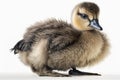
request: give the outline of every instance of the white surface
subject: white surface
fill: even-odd
[[[33,74],[29,68],[24,65],[19,61],[18,56],[14,55],[13,52],[11,54],[10,50],[16,43],[18,41],[21,39],[27,27],[28,27],[37,21],[44,20],[48,18],[54,17],[55,18],[64,20],[68,22],[70,22],[71,12],[74,6],[80,2],[82,2],[85,0],[0,0],[0,38],[0,63],[0,74]],[[104,61],[93,67],[88,67],[81,70],[85,71],[96,72],[103,74],[112,75],[119,75],[120,73],[120,51],[119,53],[120,47],[119,49],[120,41],[120,19],[120,14],[119,10],[120,7],[119,0],[87,0],[90,1],[95,2],[99,6],[101,11],[100,14],[100,20],[99,18],[100,23],[104,30],[103,33],[104,31],[107,35],[111,44],[111,53]],[[82,77],[83,79],[85,78],[83,77]]]
[[[29,75],[31,74],[27,75],[26,74],[22,75],[24,74],[20,75],[21,74],[17,75],[19,74],[15,75],[16,74],[10,75],[11,74],[7,75],[0,75],[0,80],[120,80],[120,76],[118,75],[110,75],[96,76],[81,76],[67,77],[41,77],[34,75]]]

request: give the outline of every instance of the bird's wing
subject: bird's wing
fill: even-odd
[[[66,48],[66,47],[71,45],[79,39],[77,39],[79,35],[80,34],[76,34],[73,32],[68,33],[70,32],[67,33],[66,31],[66,34],[61,34],[55,37],[51,38],[49,46],[50,51],[58,51]]]
[[[62,36],[60,36],[51,41],[50,46],[50,50],[57,51],[63,49],[68,46],[72,44],[72,42],[73,44],[75,40],[68,37]]]

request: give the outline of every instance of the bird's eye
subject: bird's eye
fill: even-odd
[[[82,17],[84,19],[88,19],[88,15],[83,13],[78,13],[78,15]]]

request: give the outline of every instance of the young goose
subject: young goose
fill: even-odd
[[[70,69],[69,71],[69,75],[100,75],[96,73],[91,73],[83,72],[76,70],[76,67],[80,68],[96,64],[97,63],[103,59],[107,54],[107,53],[109,46],[108,42],[106,38],[103,33],[100,32],[101,29],[102,31],[102,27],[100,26],[98,21],[99,7],[95,4],[91,2],[84,2],[79,4],[73,9],[72,16],[72,24],[69,24],[63,21],[57,20],[54,19],[43,22],[40,22],[34,25],[27,29],[27,31],[24,36],[23,39],[18,42],[12,49],[13,50],[15,54],[19,54],[20,56],[21,61],[25,64],[31,67],[32,71],[36,73],[41,76],[66,76],[65,74],[61,74],[53,71],[54,70],[66,70]]]

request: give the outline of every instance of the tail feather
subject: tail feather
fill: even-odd
[[[16,54],[20,51],[26,51],[31,50],[31,47],[33,42],[26,42],[23,40],[21,40],[10,50],[15,52],[13,53]]]

